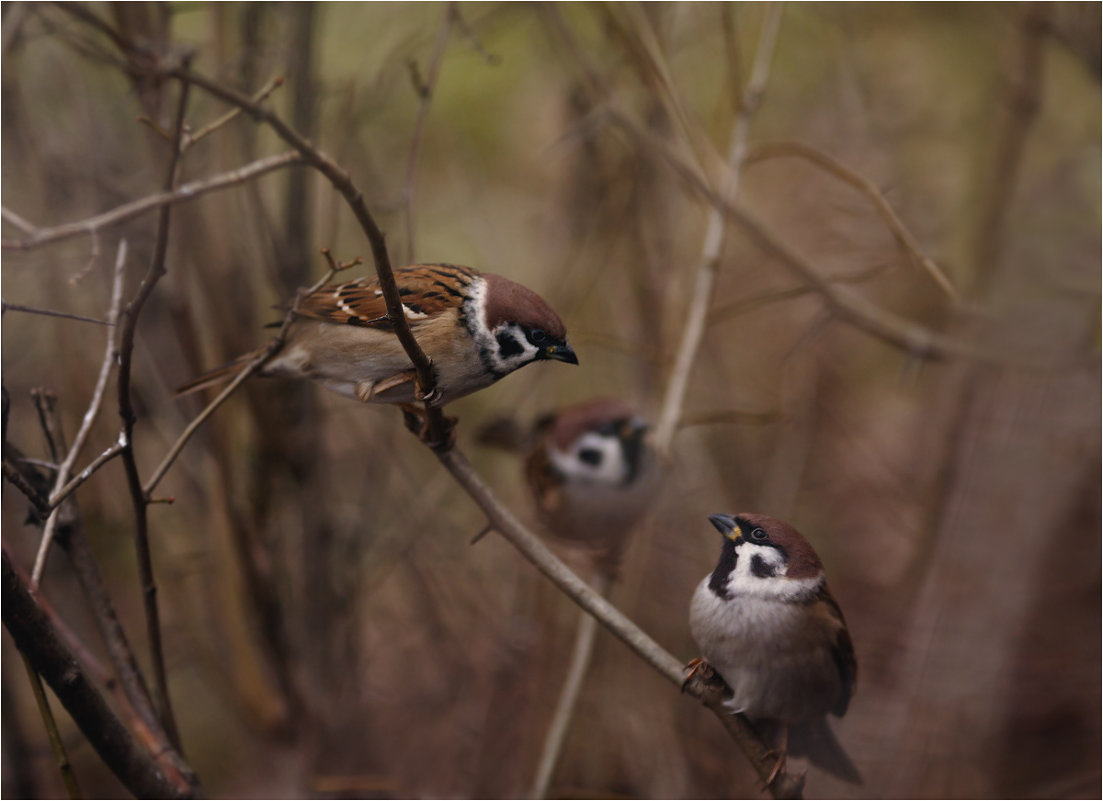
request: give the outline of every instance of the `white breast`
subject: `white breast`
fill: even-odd
[[[829,615],[817,613],[815,600],[786,600],[783,585],[797,583],[790,579],[751,579],[733,574],[728,586],[738,585],[743,591],[724,601],[709,588],[707,577],[698,587],[691,602],[690,625],[692,634],[706,660],[717,669],[734,692],[729,708],[756,718],[773,718],[794,722],[822,716],[833,706],[841,690],[841,680],[832,650],[839,627]],[[741,556],[740,563],[751,561]]]

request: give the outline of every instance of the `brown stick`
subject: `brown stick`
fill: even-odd
[[[19,220],[24,224],[18,226],[28,235],[21,240],[3,240],[0,249],[11,250],[29,250],[85,234],[94,236],[100,231],[120,224],[155,209],[192,200],[215,191],[242,184],[267,173],[300,162],[300,155],[293,150],[253,161],[239,168],[204,179],[183,184],[171,191],[164,191],[147,196],[86,219],[51,227],[40,228],[32,225],[8,210],[3,210],[3,218],[10,221]]]
[[[110,708],[85,671],[81,662],[65,643],[23,578],[16,573],[5,550],[2,556],[2,613],[4,626],[35,671],[42,676],[93,747],[116,776],[136,797],[155,798],[191,798],[197,796],[198,786],[193,773],[169,750],[158,754],[135,739]]]
[[[122,461],[124,466],[135,520],[134,542],[138,564],[158,706],[162,723],[172,743],[179,750],[180,742],[171,703],[166,672],[148,529],[148,512],[149,496],[144,492],[133,446],[133,431],[137,418],[131,395],[131,376],[136,330],[140,313],[156,284],[165,273],[170,219],[170,206],[160,206],[154,250],[149,267],[134,297],[123,312],[119,345],[119,364],[117,380],[119,415],[123,425],[120,435]],[[180,157],[186,106],[190,87],[185,81],[180,88],[173,130],[173,135],[163,191],[171,192],[175,184],[177,168]]]

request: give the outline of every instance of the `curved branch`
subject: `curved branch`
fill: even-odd
[[[960,299],[959,294],[941,268],[923,252],[919,244],[874,183],[836,159],[817,149],[800,142],[791,141],[761,143],[748,149],[744,164],[750,164],[775,158],[788,157],[803,158],[869,197],[897,241],[930,276],[949,298],[956,302]]]
[[[325,154],[288,125],[274,112],[255,102],[249,97],[216,81],[181,66],[169,69],[166,74],[181,81],[192,84],[228,103],[239,107],[256,120],[267,125],[283,140],[296,149],[304,162],[322,173],[345,199],[368,239],[387,310],[387,315],[396,335],[415,368],[419,390],[424,397],[432,398],[436,385],[435,372],[431,362],[413,336],[405,316],[392,269],[384,235],[365,204],[363,196],[348,173]],[[440,450],[450,447],[447,424],[439,407],[427,402],[426,407],[429,440]]]

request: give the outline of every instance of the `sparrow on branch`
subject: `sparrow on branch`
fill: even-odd
[[[321,287],[298,298],[284,346],[259,371],[260,375],[311,379],[338,393],[365,402],[396,404],[409,411],[418,400],[440,406],[490,385],[528,363],[551,359],[577,365],[577,357],[566,341],[565,327],[556,312],[536,293],[504,277],[450,264],[423,264],[396,269],[394,273],[405,317],[415,338],[434,366],[436,381],[433,397],[426,397],[417,383],[416,372],[391,324],[377,276]],[[193,380],[176,390],[180,396],[229,380],[249,361],[259,356],[259,349]]]
[[[851,783],[861,783],[860,775],[826,723],[826,714],[844,715],[855,688],[857,669],[853,646],[842,612],[828,589],[820,560],[808,541],[789,524],[761,514],[713,514],[708,519],[725,537],[717,567],[698,585],[690,605],[690,630],[705,660],[693,660],[688,667],[691,676],[707,662],[725,680],[733,695],[724,705],[734,713],[743,713],[780,752],[771,780],[783,768],[788,753],[807,756],[813,764]]]

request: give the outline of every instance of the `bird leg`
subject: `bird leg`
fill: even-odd
[[[776,747],[772,748],[764,754],[763,760],[771,757],[775,757],[776,761],[771,771],[764,781],[765,787],[770,787],[777,777],[785,771],[787,762],[788,737],[789,729],[788,725],[780,725],[780,734],[777,738],[778,741]]]
[[[404,422],[407,429],[416,435],[424,443],[434,450],[449,450],[455,442],[455,427],[458,421],[458,417],[444,415],[445,428],[445,438],[441,441],[430,441],[429,436],[429,429],[426,409],[413,404],[397,404],[402,411]]]
[[[371,381],[367,380],[359,382],[356,386],[355,393],[358,399],[366,403],[374,400],[385,392],[393,388],[412,381],[416,381],[416,373],[412,370],[407,370],[390,376],[380,381]]]

